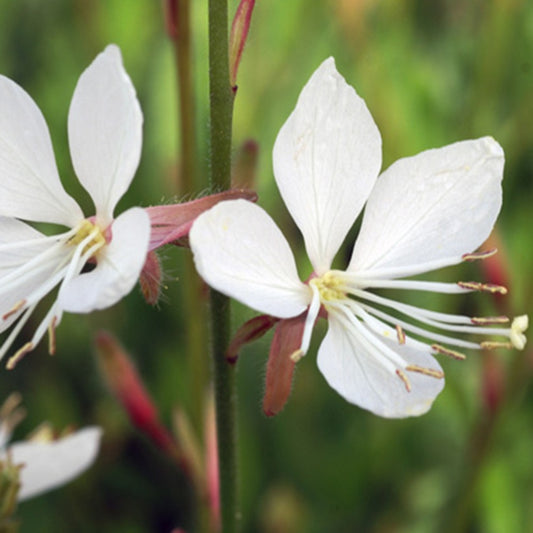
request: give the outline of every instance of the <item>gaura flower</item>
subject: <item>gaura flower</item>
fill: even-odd
[[[64,189],[59,178],[48,129],[40,110],[25,91],[6,77],[0,77],[0,333],[15,324],[0,350],[0,358],[4,356],[41,299],[53,289],[59,287],[56,299],[35,332],[32,339],[21,347],[8,363],[10,368],[24,355],[36,346],[48,329],[50,336],[50,353],[54,352],[55,340],[54,332],[64,312],[85,313],[111,306],[131,291],[138,278],[146,258],[150,237],[150,218],[142,208],[132,208],[114,218],[115,207],[128,188],[136,171],[141,154],[143,118],[133,85],[124,69],[119,48],[110,44],[82,74],[75,89],[68,115],[69,145],[74,169],[82,185],[90,195],[95,205],[95,216],[86,217],[77,203]],[[46,236],[21,220],[58,224],[70,228],[65,232],[50,236]]]
[[[237,200],[220,203],[199,217],[191,228],[190,241],[198,271],[213,288],[279,320],[270,353],[264,410],[272,415],[282,407],[289,393],[293,366],[309,349],[312,329],[318,316],[327,316],[328,330],[318,350],[318,366],[328,383],[348,401],[384,417],[404,417],[425,413],[444,386],[443,371],[433,356],[441,353],[461,360],[465,356],[455,348],[525,347],[526,316],[516,318],[508,328],[508,317],[472,317],[442,313],[402,303],[373,292],[378,288],[462,294],[471,291],[506,292],[506,288],[474,282],[443,283],[402,278],[485,257],[493,252],[474,252],[490,234],[500,208],[504,156],[501,147],[492,137],[463,141],[399,160],[381,174],[381,139],[378,129],[363,100],[346,83],[330,57],[316,70],[300,95],[297,105],[277,136],[273,153],[274,174],[283,200],[304,237],[305,246],[314,271],[307,283],[300,281],[289,244],[268,214],[256,205]],[[332,268],[333,260],[366,202],[366,207],[359,235],[346,269]],[[507,339],[503,342],[463,340],[455,334],[499,335]],[[252,337],[263,328],[260,321],[248,327]]]
[[[14,496],[17,501],[22,501],[67,483],[82,473],[94,462],[99,449],[102,431],[99,427],[88,427],[55,439],[48,425],[41,426],[28,440],[8,444],[13,428],[21,420],[20,396],[13,394],[0,407],[0,471],[4,483],[11,481],[13,490],[3,490],[2,494]],[[1,502],[3,510],[6,502]]]

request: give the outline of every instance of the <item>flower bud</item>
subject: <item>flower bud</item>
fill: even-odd
[[[255,4],[255,0],[241,0],[236,12],[232,25],[229,44],[230,85],[235,93],[237,88],[236,82],[237,73],[241,58],[248,34],[253,9]]]

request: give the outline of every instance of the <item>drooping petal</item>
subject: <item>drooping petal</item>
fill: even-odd
[[[393,164],[379,177],[367,204],[361,229],[348,270],[371,272],[380,268],[410,266],[473,252],[490,234],[501,206],[501,182],[503,175],[504,155],[501,147],[493,138],[487,137],[476,140],[461,141],[438,149],[425,151],[415,156],[402,159]]]
[[[132,83],[123,66],[119,47],[110,44],[82,74],[75,89],[69,112],[68,123],[69,141],[73,165],[79,179],[94,201],[99,219],[108,223],[112,220],[114,208],[131,183],[137,168],[141,154],[143,117]]]
[[[282,410],[286,403],[291,392],[295,363],[291,356],[301,347],[306,319],[306,313],[298,316],[278,322],[271,345],[269,355],[266,374],[265,393],[263,400],[263,411],[268,416],[274,416]]]
[[[16,217],[24,220],[49,222],[72,226],[79,222],[83,217],[80,207],[65,191],[60,181],[56,165],[49,132],[43,116],[35,103],[27,93],[14,82],[4,76],[0,77],[0,216]]]
[[[317,69],[300,94],[296,107],[281,129],[275,143],[273,155],[274,174],[282,196],[291,214],[303,235],[307,251],[316,273],[320,275],[329,269],[333,258],[368,197],[381,167],[381,138],[377,127],[364,102],[337,71],[333,58],[329,58]]]
[[[360,343],[352,331],[344,326],[331,312],[328,318],[329,326],[327,334],[320,347],[318,355],[318,367],[331,387],[348,401],[383,417],[396,418],[421,415],[429,410],[433,401],[443,388],[445,380],[415,373],[407,373],[412,387],[410,393],[406,390],[405,385],[397,375],[386,368],[379,360],[380,355]],[[440,371],[441,369],[437,362],[430,354],[380,338],[388,347],[393,349],[401,358],[409,364]]]
[[[58,299],[60,307],[66,311],[78,313],[86,313],[98,309],[103,309],[113,305],[130,292],[138,279],[147,256],[150,231],[150,219],[143,208],[131,208],[119,216],[112,225],[112,241],[101,250],[98,256],[96,268],[90,272],[81,274],[62,286]]]
[[[293,255],[287,242],[279,229],[267,213],[256,205],[244,200],[231,200],[218,204],[197,218],[189,234],[190,242],[197,270],[207,283],[217,290],[244,303],[255,310],[281,318],[288,318],[299,314],[310,304],[310,290],[299,280]]]
[[[9,448],[14,464],[25,464],[20,473],[21,486],[18,496],[19,502],[67,483],[85,471],[94,461],[98,452],[102,431],[99,427],[88,427],[56,441],[48,442],[31,441],[14,443]]]

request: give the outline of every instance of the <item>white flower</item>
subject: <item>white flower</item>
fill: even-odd
[[[40,300],[55,287],[60,286],[57,297],[32,338],[7,362],[10,367],[26,353],[34,348],[48,329],[50,334],[50,352],[54,351],[54,332],[64,311],[85,313],[113,305],[133,288],[146,258],[150,233],[150,217],[140,208],[133,208],[114,218],[114,208],[128,188],[139,163],[142,141],[142,115],[133,85],[123,67],[119,49],[111,44],[93,62],[80,77],[71,102],[68,119],[69,144],[74,169],[81,183],[93,200],[96,212],[94,216],[86,217],[77,203],[62,187],[54,159],[50,136],[42,114],[27,93],[14,82],[0,75],[0,333],[16,323],[0,350],[0,358],[4,356]],[[21,220],[64,225],[71,229],[58,235],[46,236]]]
[[[284,202],[302,233],[314,273],[308,284],[300,281],[289,245],[271,218],[260,207],[241,200],[222,202],[196,219],[189,237],[198,271],[211,286],[261,312],[285,319],[302,314],[302,342],[291,358],[296,362],[308,349],[313,326],[321,308],[327,313],[329,328],[318,352],[318,366],[330,385],[347,400],[384,417],[399,417],[424,414],[443,387],[443,371],[432,355],[440,353],[463,359],[464,355],[443,345],[465,348],[496,347],[507,343],[465,341],[451,334],[505,335],[517,348],[523,348],[526,317],[514,322],[511,328],[489,328],[481,326],[508,322],[507,317],[474,318],[429,311],[375,294],[371,289],[386,288],[457,293],[473,290],[502,291],[506,289],[473,282],[445,283],[397,279],[491,255],[473,252],[488,237],[500,209],[504,156],[500,145],[492,138],[464,141],[397,161],[378,177],[381,165],[381,136],[364,102],[337,72],[332,57],[318,68],[302,91],[295,109],[278,134],[273,153],[274,174]],[[333,259],[366,201],[363,223],[350,261],[345,270],[332,269]]]
[[[54,440],[51,436],[46,425],[29,440],[16,442],[8,444],[13,428],[20,419],[18,406],[20,398],[12,394],[6,401],[2,407],[0,422],[0,465],[19,467],[18,478],[20,485],[17,496],[17,501],[22,501],[67,483],[82,473],[94,462],[99,449],[102,432],[100,427],[88,427]]]

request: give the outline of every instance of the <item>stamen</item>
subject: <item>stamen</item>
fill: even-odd
[[[442,346],[437,344],[432,344],[431,347],[437,353],[449,356],[450,357],[457,360],[465,360],[466,356],[465,355],[461,353]]]
[[[11,316],[15,314],[25,306],[27,302],[24,298],[23,300],[18,301],[11,309],[2,316],[2,320],[6,320]]]
[[[504,324],[509,322],[509,317],[505,316],[496,316],[494,317],[472,317],[471,322],[476,325],[487,325]]]
[[[501,348],[506,349],[511,349],[514,345],[510,342],[504,342],[488,341],[484,341],[480,343],[480,347],[483,349],[492,350]]]
[[[396,327],[396,331],[398,340],[398,342],[400,345],[404,345],[406,342],[406,338],[405,333],[402,328],[398,323],[395,327]]]
[[[401,369],[396,369],[396,373],[400,379],[401,379],[405,386],[407,392],[411,392],[411,385],[409,380],[407,376]]]
[[[508,292],[507,288],[503,286],[489,283],[485,284],[480,282],[471,281],[467,282],[458,281],[457,284],[460,287],[464,289],[477,291],[486,292],[493,294],[497,294],[506,295]]]
[[[424,375],[438,379],[444,379],[444,372],[439,370],[423,367],[416,365],[410,365],[406,367],[407,372],[408,371],[419,373]]]
[[[301,360],[301,359],[305,354],[305,352],[301,349],[299,349],[295,351],[290,355],[290,359],[295,363],[296,363]]]
[[[493,256],[499,251],[495,248],[490,250],[464,254],[462,257],[463,260],[467,262],[471,262],[477,260],[482,260]]]
[[[28,353],[33,350],[34,346],[32,342],[28,342],[20,348],[7,362],[6,367],[8,370],[12,370],[24,356]]]

